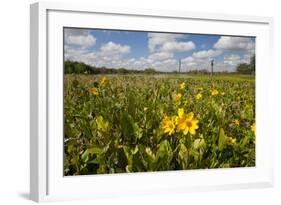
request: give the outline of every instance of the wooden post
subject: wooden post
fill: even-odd
[[[179,59],[179,74],[181,71],[181,59]]]
[[[211,76],[213,76],[213,70],[214,60],[211,60]]]

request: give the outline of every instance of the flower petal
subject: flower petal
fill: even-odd
[[[184,115],[184,109],[183,108],[179,108],[178,111],[178,116],[181,117]]]
[[[195,133],[195,129],[191,128],[190,127],[189,131],[191,135],[194,135]]]
[[[188,134],[189,130],[190,132],[189,127],[186,127],[183,131],[184,136],[185,135]]]
[[[192,120],[192,119],[194,115],[194,114],[195,113],[191,112],[187,114],[186,117],[188,120]]]

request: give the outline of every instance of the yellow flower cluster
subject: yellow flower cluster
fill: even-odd
[[[178,101],[181,99],[182,95],[183,94],[179,93],[175,96],[175,100]]]
[[[232,145],[236,143],[236,139],[231,137],[227,137],[226,140],[225,144],[226,143],[228,145]]]
[[[102,86],[106,83],[107,79],[108,78],[104,76],[104,77],[101,78],[99,82],[100,86]]]
[[[99,92],[97,88],[95,87],[94,87],[90,89],[90,93],[96,96],[100,95],[99,94]]]
[[[212,89],[211,91],[211,95],[214,96],[218,95],[219,93],[219,91],[215,89]]]
[[[182,89],[184,89],[186,85],[185,82],[182,82],[180,85],[180,89],[184,90]]]
[[[199,92],[196,96],[196,100],[200,100],[202,98],[202,94],[200,93]]]
[[[236,120],[233,120],[233,123],[238,126],[240,125],[240,121],[238,119],[234,119]]]
[[[251,129],[254,133],[256,136],[256,123],[253,123],[251,127]]]
[[[191,112],[187,114],[185,113],[183,108],[179,108],[178,110],[178,114],[179,115],[170,117],[166,115],[162,121],[162,126],[164,133],[168,133],[168,135],[172,135],[175,131],[180,132],[181,132],[185,135],[187,135],[189,133],[192,135],[194,135],[199,127],[198,125],[199,121],[198,120],[194,118],[194,114],[195,113]]]

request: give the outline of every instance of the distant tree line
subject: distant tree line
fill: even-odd
[[[244,74],[254,74],[255,72],[255,55],[253,55],[250,60],[250,63],[246,64],[248,63],[242,63],[237,65],[236,71],[239,73]]]
[[[143,70],[136,70],[124,68],[117,68],[119,69],[114,68],[102,67],[98,67],[86,64],[82,62],[81,62],[66,60],[64,63],[64,73],[67,74],[147,74],[151,75],[156,74],[177,74],[178,72],[177,70],[171,71],[173,72],[168,72],[156,71],[156,69],[150,67]],[[236,69],[236,73],[247,74],[254,74],[255,72],[255,56],[254,54],[251,58],[250,63],[242,63],[237,65]],[[196,74],[208,74],[211,72],[206,69],[194,69],[185,72],[181,72],[179,73]],[[228,73],[228,71],[223,71],[219,72],[216,72],[217,74],[222,73]]]
[[[134,74],[141,73],[150,74],[163,73],[158,71],[157,71],[153,68],[147,68],[143,70],[136,70],[124,68],[120,68],[116,69],[117,68],[98,67],[89,65],[82,62],[81,62],[66,60],[64,63],[64,73],[67,74]]]

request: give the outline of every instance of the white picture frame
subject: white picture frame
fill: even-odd
[[[245,188],[260,187],[269,187],[273,185],[273,139],[272,126],[269,120],[263,121],[269,117],[265,107],[270,106],[270,101],[267,97],[271,89],[270,78],[273,44],[273,19],[269,17],[262,17],[176,11],[164,11],[115,8],[98,8],[93,4],[53,3],[40,2],[31,5],[30,14],[30,95],[30,117],[31,121],[30,134],[30,199],[38,202],[58,200],[91,199],[107,197],[167,193]],[[256,65],[257,69],[256,76],[256,122],[257,126],[256,147],[256,168],[241,168],[202,170],[177,171],[87,176],[64,177],[62,169],[63,149],[62,123],[63,62],[62,57],[62,28],[67,27],[76,27],[133,30],[140,30],[174,32],[186,32],[206,34],[219,34],[256,36]]]

